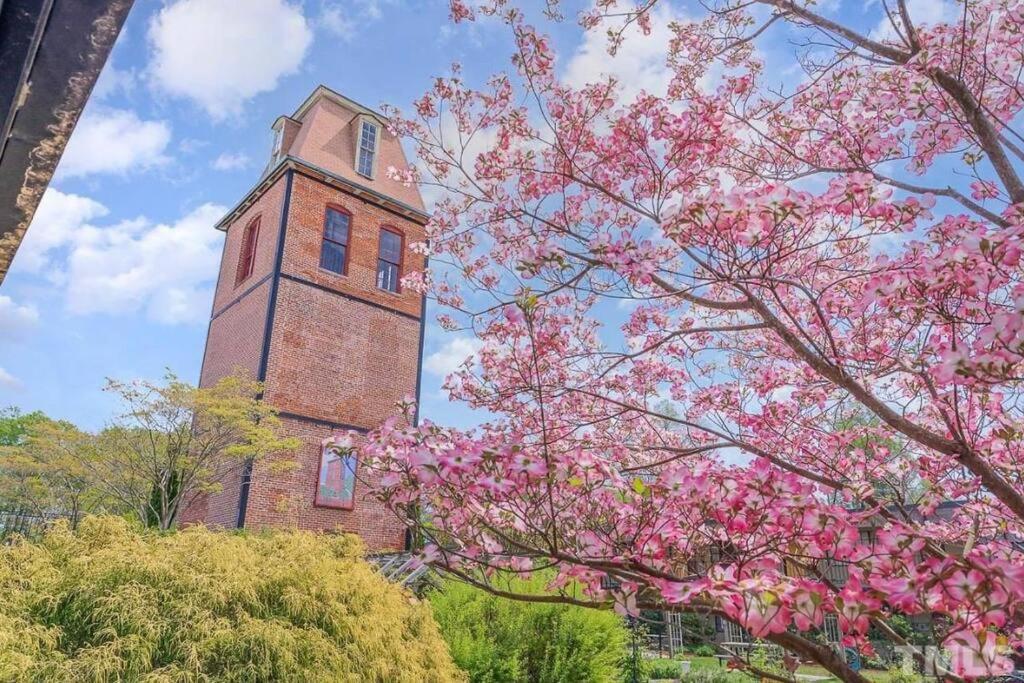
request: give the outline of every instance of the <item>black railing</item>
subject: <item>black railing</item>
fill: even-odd
[[[0,542],[5,543],[17,536],[32,538],[41,534],[50,524],[59,519],[65,518],[64,514],[46,513],[42,514],[22,509],[10,509],[0,508]]]

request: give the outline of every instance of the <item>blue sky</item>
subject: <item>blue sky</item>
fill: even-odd
[[[506,29],[495,21],[456,28],[449,25],[445,0],[305,0],[171,0],[162,3],[140,0],[134,7],[25,240],[0,291],[0,406],[15,405],[26,411],[38,409],[89,428],[100,428],[116,407],[101,390],[105,378],[159,378],[168,367],[188,381],[197,381],[222,237],[211,225],[255,183],[270,152],[269,126],[279,114],[291,113],[320,82],[372,107],[385,102],[405,106],[429,87],[432,76],[447,73],[453,60],[462,63],[466,77],[480,80],[509,64]],[[470,424],[475,417],[462,407],[449,405],[439,388],[444,374],[473,349],[467,338],[445,333],[429,323],[423,389],[424,415],[445,423]],[[570,50],[582,47],[574,26],[568,25],[563,38]]]
[[[222,238],[211,225],[255,183],[270,152],[269,126],[279,114],[291,113],[320,82],[372,107],[385,102],[405,107],[429,87],[432,76],[446,74],[452,61],[462,63],[464,76],[475,84],[509,65],[510,45],[505,27],[493,20],[454,27],[448,23],[446,0],[165,0],[138,0],[0,293],[0,405],[41,410],[89,428],[99,428],[116,407],[100,390],[105,378],[159,378],[167,367],[189,382],[197,380]],[[669,76],[664,64],[668,20],[683,14],[665,2],[657,10],[654,35],[646,39],[629,38],[614,60],[608,58],[600,31],[582,37],[572,20],[555,29],[562,75],[576,86],[608,73],[619,76],[627,97],[642,89],[663,94]],[[429,316],[423,390],[424,415],[442,423],[467,425],[477,418],[463,407],[450,405],[439,389],[444,375],[474,349],[468,337],[442,332]],[[919,0],[910,4],[930,20],[945,11],[946,3]],[[853,15],[869,29],[878,14],[858,5]],[[793,62],[786,49],[778,73],[791,73]],[[625,313],[612,307],[606,322],[613,324]],[[830,2],[828,11],[839,12],[839,2]]]

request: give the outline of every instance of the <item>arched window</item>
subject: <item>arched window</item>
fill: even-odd
[[[382,227],[380,231],[377,276],[377,284],[378,288],[396,293],[400,291],[400,286],[403,246],[403,235],[392,228]]]
[[[256,217],[246,226],[242,238],[239,260],[236,272],[236,285],[247,279],[253,272],[256,253],[258,243],[260,224],[260,217]]]
[[[348,257],[348,248],[350,235],[351,215],[339,207],[328,206],[326,210],[322,247],[320,261],[320,267],[331,272],[343,275],[347,273]]]

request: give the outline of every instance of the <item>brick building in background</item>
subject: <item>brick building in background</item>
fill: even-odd
[[[366,495],[369,474],[353,459],[322,451],[321,440],[341,430],[371,430],[395,411],[395,403],[405,396],[418,395],[423,336],[423,297],[400,286],[402,275],[425,268],[424,257],[409,250],[409,244],[423,240],[426,215],[418,190],[386,178],[386,168],[408,166],[398,139],[388,133],[382,116],[320,85],[292,116],[281,116],[274,124],[272,159],[257,186],[216,225],[226,236],[199,385],[208,386],[241,365],[265,383],[265,400],[278,409],[287,434],[301,438],[303,445],[294,457],[299,467],[277,472],[266,459],[223,482],[223,491],[202,498],[184,513],[184,519],[225,527],[295,526],[310,529],[342,529],[360,534],[371,550],[401,549],[405,542],[404,528],[381,504]]]

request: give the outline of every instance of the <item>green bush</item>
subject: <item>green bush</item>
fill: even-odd
[[[497,597],[484,591],[453,581],[431,594],[429,599],[442,634],[456,663],[467,672],[472,683],[602,683],[622,680],[621,665],[626,654],[628,632],[620,618],[613,613],[559,604],[525,602]],[[511,580],[511,589],[519,593],[539,593],[543,591],[543,581],[536,579],[530,582]]]
[[[646,668],[647,676],[651,679],[679,679],[681,675],[681,665],[679,661],[671,659],[656,659],[649,662]]]
[[[427,606],[385,580],[361,559],[362,546],[354,537],[295,532],[256,534],[215,533],[199,527],[176,533],[144,532],[117,518],[86,518],[74,533],[59,525],[36,543],[21,542],[0,551],[0,681],[317,681],[440,682],[465,680],[449,656]]]
[[[922,677],[916,673],[910,672],[905,672],[901,666],[891,667],[887,672],[889,683],[921,683]]]
[[[714,635],[714,630],[713,625],[709,622],[707,617],[693,612],[684,612],[678,616],[681,628],[682,644],[684,649],[694,648],[706,643],[709,638]]]
[[[718,651],[713,645],[708,644],[703,644],[697,645],[692,648],[692,652],[694,656],[707,657],[712,657],[716,655]]]
[[[694,669],[682,676],[683,683],[742,683],[751,679],[738,672],[731,672],[726,669],[717,667],[709,668]]]

